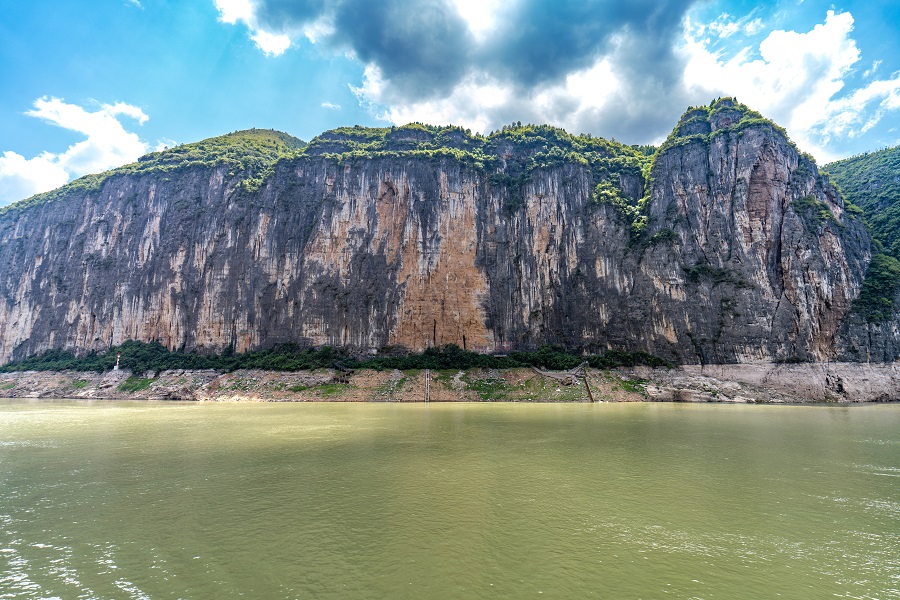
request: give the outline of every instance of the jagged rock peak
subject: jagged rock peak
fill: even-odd
[[[665,148],[693,141],[708,141],[714,136],[727,131],[736,132],[754,126],[765,126],[770,127],[788,139],[786,131],[758,112],[751,109],[733,98],[725,97],[713,101],[707,106],[690,107],[682,116],[663,146]]]

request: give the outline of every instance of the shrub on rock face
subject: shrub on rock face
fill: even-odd
[[[27,371],[108,371],[115,365],[117,355],[121,354],[120,367],[135,374],[156,373],[166,370],[191,369],[215,369],[223,371],[242,369],[257,369],[283,371],[299,371],[323,368],[358,369],[402,369],[465,370],[475,368],[516,368],[533,366],[553,370],[571,370],[586,361],[595,368],[642,365],[667,367],[668,361],[644,352],[608,351],[602,354],[585,355],[556,346],[544,346],[537,350],[512,352],[504,356],[471,352],[454,345],[427,349],[420,353],[400,352],[392,348],[387,353],[369,357],[352,356],[343,350],[325,346],[318,348],[302,347],[295,344],[283,344],[271,349],[238,354],[228,351],[218,354],[170,351],[157,342],[128,341],[101,354],[94,353],[78,356],[70,352],[52,350],[1,366],[0,372]],[[135,376],[126,384],[129,388],[135,386],[139,378]]]
[[[854,303],[854,311],[860,314],[869,322],[881,322],[893,319],[897,310],[896,302],[900,289],[900,261],[885,254],[876,254],[872,259],[860,294]]]

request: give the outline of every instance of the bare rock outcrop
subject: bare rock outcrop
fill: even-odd
[[[552,151],[553,139],[518,145],[513,136],[487,142],[452,131],[441,139],[431,134],[393,135],[404,150],[361,156],[340,153],[353,134],[325,135],[304,153],[289,155],[252,174],[212,162],[115,172],[94,187],[72,185],[56,193],[52,202],[30,201],[0,213],[0,363],[59,347],[85,353],[129,340],[157,340],[171,349],[207,352],[263,348],[286,342],[339,346],[367,353],[389,345],[415,349],[452,344],[480,352],[554,344],[596,352],[608,349],[643,350],[682,363],[710,364],[771,360],[824,360],[837,355],[836,337],[861,284],[870,255],[869,238],[860,220],[844,211],[841,198],[809,157],[800,154],[777,126],[727,99],[688,112],[656,156],[646,181],[631,149],[579,137],[586,150],[579,156]],[[458,150],[479,144],[478,161]]]

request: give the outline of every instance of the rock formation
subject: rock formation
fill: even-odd
[[[646,150],[544,127],[514,126],[484,138],[458,129],[418,126],[378,130],[346,128],[324,134],[302,149],[274,143],[248,161],[234,147],[242,134],[150,155],[139,162],[14,205],[0,212],[0,362],[55,348],[99,350],[129,339],[157,340],[172,349],[214,351],[262,348],[285,342],[346,347],[368,353],[390,345],[416,349],[449,344],[481,351],[554,344],[594,351],[608,349],[643,350],[683,363],[825,360],[838,354],[837,335],[861,287],[871,254],[869,234],[809,157],[800,153],[778,127],[730,99],[688,111],[652,160]]]

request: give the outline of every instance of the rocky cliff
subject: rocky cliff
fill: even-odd
[[[865,361],[892,361],[900,357],[900,146],[855,156],[825,166],[839,186],[851,210],[862,210],[873,237],[873,258],[869,266],[864,285],[855,303],[855,310],[845,321],[839,334],[840,356],[846,360]]]
[[[836,355],[839,329],[860,291],[870,258],[870,239],[859,217],[845,211],[842,199],[809,157],[799,153],[779,128],[743,106],[726,99],[687,112],[658,152],[549,128],[514,125],[486,137],[458,129],[415,125],[386,129],[346,128],[325,133],[306,146],[273,134],[248,140],[243,133],[147,156],[142,161],[14,205],[0,212],[0,362],[54,348],[101,349],[128,339],[157,340],[173,350],[238,351],[289,342],[373,351],[390,345],[417,349],[448,344],[485,351],[550,343],[594,351],[610,348],[647,351],[683,363],[722,363],[761,360],[822,360]]]

